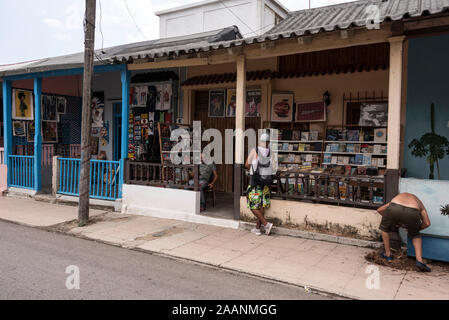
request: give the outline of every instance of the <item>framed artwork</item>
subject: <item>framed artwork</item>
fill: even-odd
[[[104,112],[104,92],[94,92],[92,96],[92,127],[97,128],[102,128],[103,126]]]
[[[278,122],[291,122],[293,119],[293,107],[294,93],[273,93],[272,96],[271,117],[271,121]]]
[[[53,121],[42,121],[42,139],[44,143],[57,143],[58,141],[58,123]]]
[[[247,90],[246,95],[246,103],[245,116],[248,117],[260,117],[262,94],[261,90]]]
[[[34,109],[33,92],[28,90],[14,89],[12,91],[12,118],[15,120],[34,120]]]
[[[66,110],[67,100],[65,97],[58,97],[57,100],[57,113],[60,114],[66,114]]]
[[[35,122],[33,121],[31,121],[26,123],[27,138],[27,142],[34,142],[35,130]]]
[[[13,136],[21,137],[25,137],[26,135],[26,129],[25,122],[23,121],[13,121]]]
[[[360,126],[377,127],[386,127],[388,124],[388,103],[365,103],[360,106],[360,117],[359,124]]]
[[[225,115],[225,96],[226,94],[224,89],[220,90],[210,90],[209,93],[209,114],[208,112],[209,117],[224,117]]]
[[[326,106],[323,100],[318,102],[296,102],[296,112],[295,121],[300,122],[319,122],[326,121]]]
[[[58,97],[54,96],[44,95],[42,95],[41,100],[41,111],[42,121],[54,121],[54,122],[58,121],[57,111],[57,107]]]
[[[226,116],[229,117],[235,117],[236,111],[236,89],[229,89],[227,90],[226,101]]]

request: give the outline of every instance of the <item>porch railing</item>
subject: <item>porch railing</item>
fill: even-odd
[[[10,176],[10,186],[13,187],[32,189],[34,188],[34,156],[13,155],[9,155],[10,166],[8,169],[8,173]]]
[[[371,177],[363,176],[355,176],[315,173],[310,173],[290,172],[278,172],[271,189],[271,197],[287,200],[300,200],[339,205],[347,205],[365,208],[375,208],[379,207],[385,203],[386,193],[385,176],[375,176]],[[249,182],[249,176],[245,176],[242,194],[246,194],[246,190]]]
[[[125,179],[125,184],[143,185],[147,186],[166,187],[198,191],[199,189],[199,165],[173,165],[153,163],[135,162],[127,160],[126,162]]]
[[[92,198],[108,200],[114,200],[118,198],[120,194],[119,174],[120,168],[120,161],[91,160],[90,171],[90,182],[89,180],[90,197]],[[58,158],[59,174],[58,193],[73,196],[79,196],[79,189],[80,169],[81,159],[65,158]]]

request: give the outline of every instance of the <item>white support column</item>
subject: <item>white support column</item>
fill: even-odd
[[[235,164],[244,164],[244,142],[245,120],[246,93],[246,59],[244,55],[239,55],[236,60],[237,68],[236,98],[236,125],[235,158]]]
[[[396,170],[400,170],[401,136],[401,119],[403,67],[403,51],[405,36],[401,36],[399,37],[394,37],[389,39],[390,45],[390,62],[389,85],[389,95],[388,118],[388,132],[387,169]]]

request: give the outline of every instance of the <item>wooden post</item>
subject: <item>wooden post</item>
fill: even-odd
[[[84,24],[85,24],[85,40],[84,63],[83,86],[82,122],[81,143],[81,167],[80,171],[79,198],[79,207],[78,212],[79,226],[85,226],[89,218],[89,181],[90,169],[91,147],[90,139],[91,129],[91,107],[92,95],[93,73],[95,29],[96,1],[94,0],[86,0],[86,8]],[[122,143],[127,143],[127,140]]]
[[[245,160],[244,157],[244,142],[245,120],[246,92],[246,58],[243,54],[236,58],[237,70],[236,97],[236,122],[235,126],[236,130],[235,139],[235,151],[234,174],[234,220],[240,220],[240,205],[242,168]]]

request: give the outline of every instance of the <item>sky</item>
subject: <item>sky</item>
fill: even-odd
[[[83,50],[83,20],[85,4],[85,0],[0,0],[0,43],[2,44],[0,52],[0,65],[13,63],[79,52]],[[97,0],[96,39],[95,49],[134,42],[155,39],[159,37],[159,20],[154,12],[182,5],[198,2],[198,0]],[[280,0],[290,11],[308,8],[308,0]],[[311,6],[316,7],[352,1],[353,0],[311,0]],[[127,11],[126,4],[127,4],[131,14]]]

